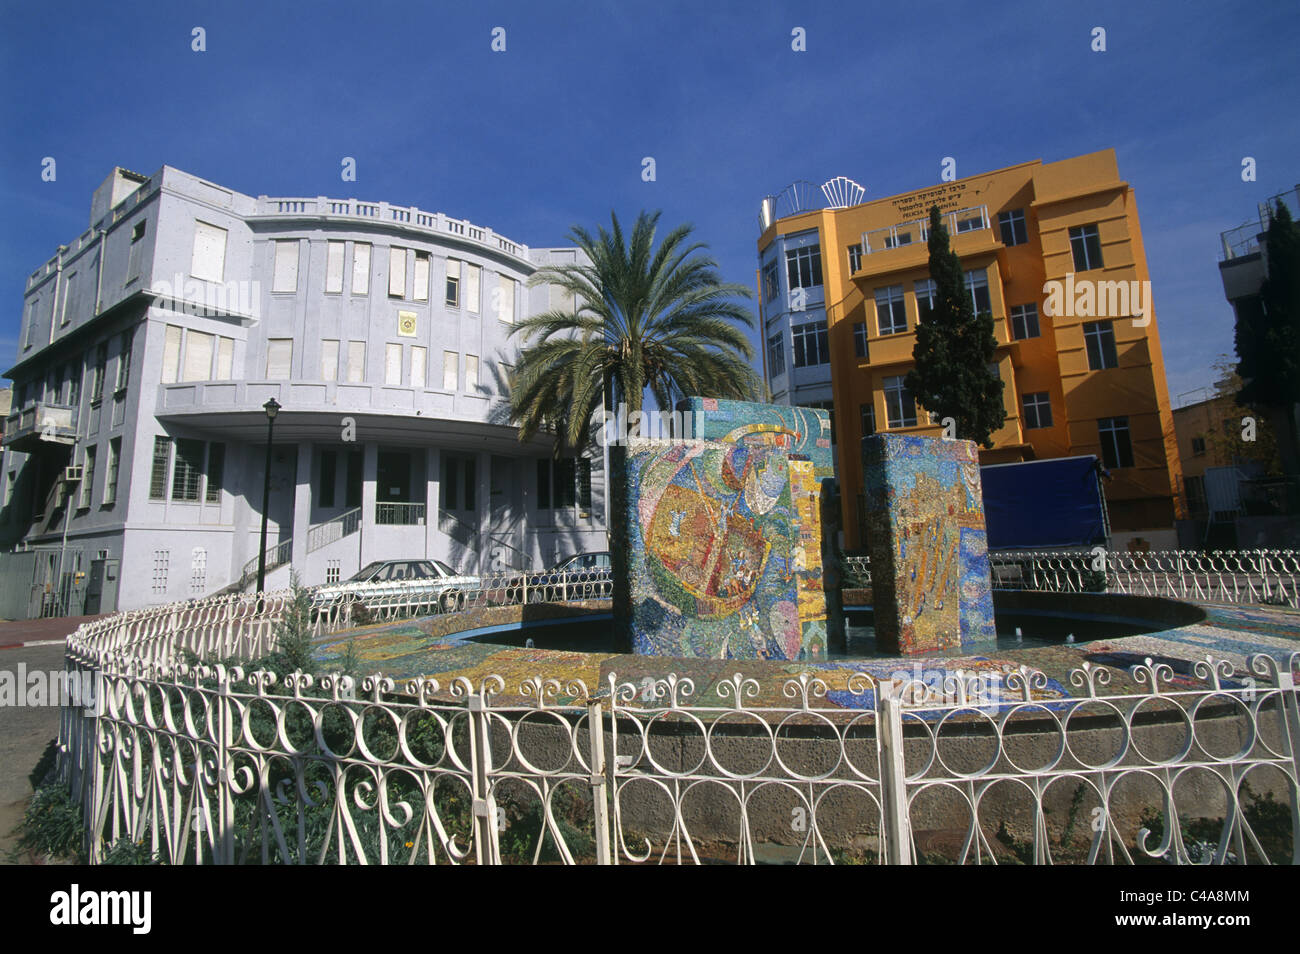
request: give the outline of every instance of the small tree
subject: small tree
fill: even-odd
[[[1241,302],[1238,308],[1235,341],[1239,363],[1236,371],[1245,382],[1238,394],[1239,403],[1273,416],[1283,468],[1289,477],[1300,473],[1300,453],[1297,448],[1295,404],[1300,401],[1300,228],[1292,219],[1288,208],[1279,201],[1272,216],[1265,243],[1267,275],[1257,298]]]
[[[988,365],[993,362],[996,346],[992,313],[975,313],[958,255],[950,250],[949,237],[937,207],[931,207],[928,243],[930,276],[936,287],[934,306],[927,317],[917,325],[913,355],[915,366],[906,376],[906,385],[920,405],[940,419],[951,417],[955,423],[955,437],[971,440],[991,448],[991,436],[1005,421],[1001,378],[989,373]]]
[[[277,670],[282,670],[281,674],[296,671],[311,673],[317,667],[312,655],[313,647],[313,631],[311,591],[301,586],[296,572],[291,572],[290,597],[284,608],[281,618],[274,626],[276,649],[271,657]]]

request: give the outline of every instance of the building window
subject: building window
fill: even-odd
[[[121,438],[112,438],[109,443],[105,485],[102,503],[105,507],[115,503],[120,466],[121,444]]]
[[[24,344],[23,343],[24,350],[30,349],[34,342],[36,326],[36,313],[38,302],[34,300],[27,307],[27,315],[25,323]]]
[[[176,501],[198,502],[201,482],[204,445],[202,441],[189,439],[179,439],[176,443],[176,451],[173,464],[171,500]]]
[[[786,257],[788,285],[790,289],[819,287],[823,284],[819,245],[814,244],[799,248],[786,250]]]
[[[350,509],[360,507],[362,500],[364,464],[364,451],[353,451],[348,454],[346,464],[345,485],[345,506]]]
[[[863,256],[863,247],[861,243],[858,243],[847,246],[850,275],[854,274],[861,269],[861,264]]]
[[[909,245],[913,243],[914,239],[913,232],[909,229],[905,231],[900,229],[896,229],[885,236],[884,247],[890,249]]]
[[[174,383],[179,380],[180,357],[182,334],[182,330],[179,326],[171,325],[165,325],[164,342],[163,366],[161,374],[162,383]]]
[[[279,240],[274,242],[273,292],[282,293],[291,293],[297,291],[299,249],[300,243],[296,240]]]
[[[917,303],[918,323],[929,319],[937,302],[937,284],[931,279],[925,279],[914,283],[914,287]]]
[[[446,262],[445,297],[445,304],[449,307],[460,307],[460,286],[461,262],[457,260],[448,258]]]
[[[82,369],[78,362],[67,364],[66,373],[68,384],[66,404],[75,408],[80,406]]]
[[[884,377],[883,386],[887,412],[887,424],[890,429],[915,426],[917,422],[916,408],[913,396],[907,387],[903,376]]]
[[[191,276],[205,281],[224,282],[224,267],[227,233],[225,229],[196,220],[191,267]]]
[[[338,376],[339,348],[339,340],[326,339],[322,341],[321,360],[321,378],[325,381],[336,381]]]
[[[156,436],[154,440],[149,498],[153,500],[165,500],[166,497],[171,448],[171,442],[169,438],[164,436]]]
[[[479,383],[478,379],[479,367],[479,360],[477,356],[467,354],[465,357],[465,390],[470,391],[477,390]]]
[[[1102,268],[1103,264],[1098,227],[1094,224],[1090,225],[1071,227],[1069,231],[1074,268],[1078,272]]]
[[[1206,439],[1203,436],[1199,437],[1193,437],[1191,440],[1191,448],[1194,456],[1204,456],[1206,452]]]
[[[426,348],[422,346],[412,346],[410,364],[410,386],[414,388],[426,388]]]
[[[1084,323],[1084,333],[1089,366],[1090,370],[1100,370],[1118,367],[1117,352],[1112,321]]]
[[[130,243],[126,284],[128,285],[139,278],[142,264],[143,250],[143,240],[145,236],[147,225],[146,221],[142,220],[133,225]]]
[[[69,272],[66,276],[64,282],[64,294],[61,307],[60,324],[62,326],[68,324],[71,319],[75,314],[75,305],[69,305],[73,300],[73,292],[76,276],[76,272]]]
[[[371,245],[367,243],[355,243],[354,248],[352,279],[352,295],[368,295],[368,291],[371,262]]]
[[[768,359],[770,376],[775,377],[785,373],[785,363],[783,335],[780,331],[768,338]]]
[[[763,266],[762,274],[763,282],[763,296],[765,304],[771,305],[780,299],[778,268],[776,261],[772,261]]]
[[[385,384],[389,386],[401,386],[402,361],[402,346],[398,344],[388,343],[385,349]]]
[[[185,382],[211,380],[215,335],[189,330],[186,334],[184,344],[184,359],[181,380]]]
[[[458,389],[458,366],[459,356],[458,352],[444,351],[444,362],[443,385],[443,390],[454,391]]]
[[[856,322],[853,326],[854,349],[856,358],[869,360],[869,347],[867,327],[865,322]]]
[[[125,331],[120,338],[120,346],[115,388],[115,392],[122,392],[126,390],[129,384],[132,355],[132,331]]]
[[[966,287],[971,297],[973,309],[976,314],[991,313],[992,309],[986,270],[980,269],[967,272],[964,277]]]
[[[501,321],[508,323],[513,323],[515,315],[516,280],[505,275],[499,275],[499,289],[497,318]]]
[[[906,332],[907,326],[902,284],[875,289],[875,300],[878,324],[878,333],[882,336]]]
[[[998,219],[1002,242],[1007,246],[1015,246],[1027,243],[1027,232],[1023,208],[999,213]]]
[[[291,374],[293,339],[289,338],[267,340],[266,376],[267,380],[288,380]]]
[[[1099,419],[1098,424],[1104,466],[1109,469],[1134,466],[1128,416]]]
[[[83,472],[78,503],[78,509],[88,509],[91,505],[93,494],[93,488],[97,450],[96,446],[92,445],[85,448],[84,455]]]
[[[349,341],[347,371],[347,382],[352,383],[360,383],[365,381],[366,341]]]
[[[329,241],[327,244],[325,293],[342,293],[343,289],[346,243],[337,241]]]
[[[153,550],[153,567],[152,592],[156,595],[162,595],[166,593],[167,587],[169,564],[169,550]]]
[[[335,489],[337,465],[337,454],[333,451],[323,451],[320,456],[319,469],[318,498],[318,506],[324,508],[333,508],[335,499]]]
[[[205,493],[205,502],[210,503],[220,503],[224,472],[225,444],[221,442],[215,442],[208,445],[208,463]]]
[[[1039,337],[1040,333],[1039,322],[1036,303],[1030,303],[1023,305],[1011,306],[1010,313],[1013,335],[1016,340]]]
[[[1208,504],[1203,476],[1185,476],[1185,489],[1189,512],[1194,515],[1202,515],[1208,513]]]
[[[810,322],[792,328],[793,363],[796,368],[828,364],[830,360],[826,322]]]
[[[1052,419],[1050,399],[1047,392],[1026,393],[1022,399],[1026,429],[1048,428],[1052,426]]]
[[[464,284],[463,299],[466,311],[476,315],[480,314],[481,290],[481,266],[469,263],[463,263]],[[570,311],[572,304],[572,293],[569,294]]]
[[[406,293],[406,277],[407,249],[395,246],[390,248],[389,267],[389,279],[388,296],[394,298],[404,298]]]
[[[104,392],[107,381],[106,376],[107,357],[108,351],[106,342],[97,345],[94,369],[94,378],[92,388],[92,401],[97,402],[101,401],[104,396]]]
[[[413,276],[414,284],[412,298],[416,301],[427,301],[429,294],[430,264],[430,257],[427,252],[415,252],[414,272]]]
[[[325,581],[326,584],[337,583],[341,581],[341,561],[337,559],[332,559],[327,562]]]
[[[865,403],[860,405],[860,423],[861,433],[863,437],[872,436],[876,431],[876,425],[874,404],[870,403]]]

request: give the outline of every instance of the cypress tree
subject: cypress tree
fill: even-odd
[[[992,447],[991,434],[1004,424],[1003,381],[987,370],[995,355],[994,321],[991,312],[975,313],[958,255],[950,249],[949,236],[937,206],[931,208],[928,242],[930,276],[936,287],[936,298],[930,314],[917,325],[913,355],[915,366],[906,376],[906,385],[918,403],[938,419],[953,417],[957,438],[972,440],[986,447]]]

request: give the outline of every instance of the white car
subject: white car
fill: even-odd
[[[346,581],[318,587],[312,596],[313,608],[319,610],[348,601],[357,601],[372,609],[394,603],[424,605],[450,612],[462,609],[471,595],[481,590],[481,579],[477,576],[458,573],[440,560],[391,560],[372,562]]]

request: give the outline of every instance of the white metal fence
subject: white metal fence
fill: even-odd
[[[1223,603],[1285,605],[1300,609],[1300,550],[1246,550],[1203,552],[1195,551],[1109,552],[1099,549],[1091,552],[1001,551],[989,554],[994,587],[1063,592],[1099,591]],[[845,570],[859,580],[870,581],[870,565],[867,556],[846,557]]]
[[[355,686],[351,677],[290,675],[280,685],[272,673],[174,662],[186,650],[210,659],[256,659],[274,648],[273,625],[286,604],[283,594],[123,614],[83,625],[68,639],[68,679],[97,691],[62,710],[60,774],[82,803],[91,860],[127,839],[172,863],[475,863],[926,862],[1290,862],[1300,861],[1300,727],[1296,679],[1300,658],[1252,657],[1248,674],[1207,657],[1188,679],[1150,661],[1131,670],[1136,690],[1105,694],[1113,670],[1086,665],[1073,674],[1074,697],[1045,697],[1046,677],[1026,668],[1003,679],[942,672],[941,678],[888,680],[865,672],[805,673],[768,688],[738,673],[701,699],[692,680],[672,674],[593,687],[533,677],[506,695],[504,679],[394,682],[374,674]]]

